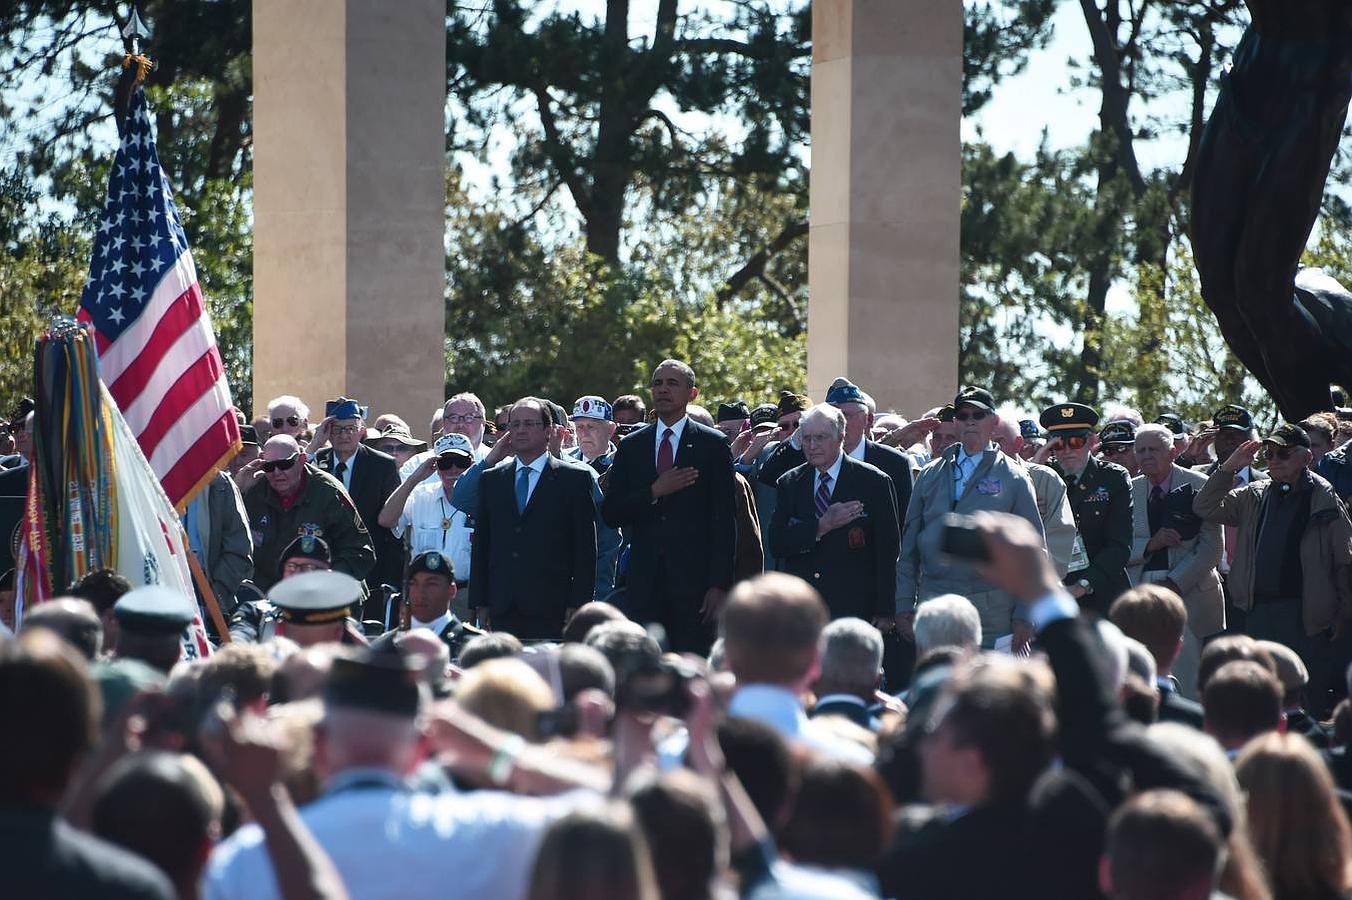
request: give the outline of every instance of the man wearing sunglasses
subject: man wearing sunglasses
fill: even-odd
[[[1141,473],[1135,456],[1136,425],[1131,420],[1119,419],[1107,423],[1099,432],[1099,444],[1101,448],[1101,456],[1104,460],[1117,464],[1127,470],[1129,478],[1134,478]]]
[[[288,435],[298,439],[309,427],[308,417],[310,408],[296,396],[283,395],[268,403],[268,416],[272,435]]]
[[[1300,654],[1310,672],[1310,710],[1320,717],[1329,711],[1328,689],[1334,668],[1333,643],[1342,637],[1352,610],[1352,523],[1329,483],[1309,470],[1312,460],[1307,433],[1297,426],[1284,423],[1262,441],[1243,441],[1211,475],[1194,500],[1194,511],[1209,521],[1233,527],[1237,534],[1228,582],[1230,602],[1245,614],[1245,629],[1251,636],[1284,644]],[[1268,462],[1269,478],[1233,488],[1233,475],[1252,464],[1261,449]]]
[[[258,478],[245,494],[244,503],[253,540],[255,581],[266,592],[279,578],[281,553],[302,533],[322,538],[329,544],[334,570],[358,579],[364,578],[374,565],[375,556],[369,533],[351,499],[338,480],[309,463],[293,436],[277,435],[267,441],[263,448]]]
[[[1060,473],[1067,486],[1067,494],[1075,517],[1080,539],[1064,582],[1070,593],[1081,606],[1106,615],[1113,600],[1131,587],[1125,568],[1131,556],[1133,527],[1131,486],[1127,470],[1117,464],[1092,456],[1099,442],[1093,431],[1099,420],[1098,412],[1083,404],[1066,402],[1043,410],[1039,421],[1050,437],[1039,456],[1052,457],[1052,467]]]
[[[999,420],[991,393],[981,387],[967,386],[954,397],[952,420],[959,441],[946,447],[919,472],[905,515],[902,542],[897,568],[897,623],[904,639],[913,640],[913,624],[916,605],[939,595],[954,593],[966,597],[977,608],[982,622],[983,646],[991,648],[999,638],[1014,634],[1014,643],[1021,649],[1032,639],[1032,625],[1016,618],[1016,598],[983,580],[969,560],[954,560],[942,552],[940,538],[945,514],[952,512],[967,514],[983,511],[1011,513],[1026,519],[1042,538],[1043,527],[1031,480],[1023,468],[1000,451],[992,439]]]

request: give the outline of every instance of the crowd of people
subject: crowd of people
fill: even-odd
[[[340,396],[316,417],[297,396],[280,396],[242,430],[244,449],[183,512],[186,539],[207,577],[192,598],[95,569],[54,599],[14,615],[12,580],[0,590],[0,712],[13,734],[0,743],[0,893],[18,898],[661,898],[1113,898],[1117,900],[1320,900],[1352,896],[1352,672],[1351,412],[1336,394],[1330,411],[1259,433],[1250,410],[1231,404],[1193,425],[1175,413],[1066,402],[1024,412],[974,385],[912,419],[879,410],[865,388],[838,377],[819,403],[789,389],[759,406],[730,398],[704,408],[692,368],[669,359],[656,365],[647,397],[522,398],[493,409],[469,391],[451,396],[422,437],[405,421]],[[184,631],[196,617],[218,645],[208,658],[183,659]],[[0,466],[23,468],[23,416],[14,455]]]

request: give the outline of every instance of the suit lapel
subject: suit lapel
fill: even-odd
[[[520,517],[525,518],[536,505],[542,492],[549,490],[558,464],[547,452],[545,463],[539,475],[538,480],[528,498],[525,508]]]
[[[685,425],[681,432],[680,439],[674,457],[674,467],[687,467],[693,465],[695,452],[694,445],[696,431],[694,422],[687,418]]]

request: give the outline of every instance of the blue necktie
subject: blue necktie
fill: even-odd
[[[530,474],[532,470],[528,467],[522,466],[518,471],[518,476],[516,488],[516,496],[518,512],[521,513],[525,510],[529,497],[529,484]]]

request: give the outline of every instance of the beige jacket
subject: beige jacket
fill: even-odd
[[[1307,634],[1315,635],[1329,628],[1336,620],[1352,618],[1352,520],[1327,481],[1312,473],[1313,492],[1309,519],[1300,543],[1300,553],[1303,576],[1303,620]],[[1228,581],[1232,602],[1244,611],[1252,608],[1257,532],[1264,508],[1263,501],[1266,493],[1275,483],[1269,479],[1254,481],[1243,487],[1231,489],[1233,475],[1217,467],[1194,499],[1194,511],[1210,522],[1237,527],[1237,545]]]
[[[1222,550],[1222,526],[1217,522],[1204,521],[1196,537],[1167,550],[1169,567],[1166,576],[1178,586],[1188,614],[1188,624],[1194,635],[1204,638],[1223,630],[1225,626],[1223,591],[1217,569]],[[1145,475],[1132,479],[1133,501],[1133,535],[1132,556],[1127,565],[1127,574],[1134,586],[1140,583],[1147,555],[1146,548],[1152,533],[1149,528],[1148,507],[1151,483]],[[1191,484],[1198,492],[1208,480],[1204,474],[1174,465],[1171,488],[1175,490]]]

